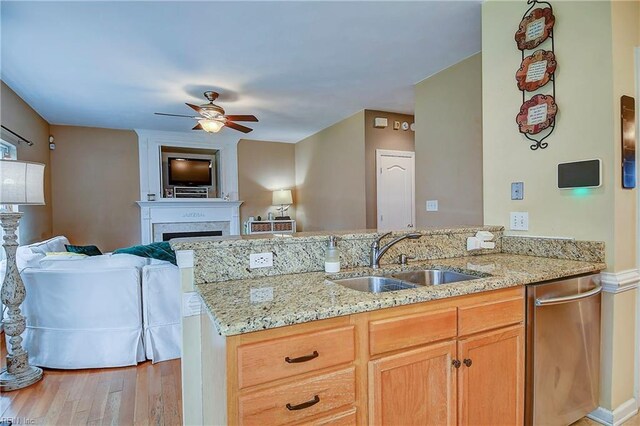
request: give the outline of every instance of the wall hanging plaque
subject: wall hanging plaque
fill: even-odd
[[[519,127],[520,132],[529,135],[535,135],[548,128],[554,123],[557,112],[557,105],[553,96],[539,94],[534,96],[529,100],[523,103],[517,116],[516,121]]]
[[[635,98],[627,96],[621,96],[621,120],[622,142],[622,187],[626,189],[632,189],[636,187],[636,127]]]
[[[518,88],[522,91],[534,91],[546,85],[551,79],[555,71],[557,65],[554,53],[549,51],[541,50],[537,50],[531,55],[524,58],[519,69],[516,73],[516,77]]]
[[[530,146],[530,150],[544,149],[549,146],[544,140],[549,137],[555,128],[558,108],[556,103],[555,88],[555,73],[558,66],[554,50],[554,31],[555,19],[551,4],[545,1],[527,0],[529,7],[524,14],[515,35],[516,44],[521,53],[521,64],[515,75],[518,89],[522,92],[522,104],[516,118],[520,133],[528,140],[534,142]],[[532,53],[527,52],[545,44],[545,47],[539,49]],[[531,96],[530,92],[539,92],[527,100],[527,96]],[[551,85],[547,86],[550,81]]]
[[[530,14],[524,16],[515,35],[515,39],[520,50],[531,50],[538,46],[550,36],[555,22],[555,18],[552,9],[549,4],[550,7],[538,8],[528,11]]]

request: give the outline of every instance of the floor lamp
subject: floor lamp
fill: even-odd
[[[43,375],[42,369],[34,366],[30,366],[28,362],[28,353],[22,346],[22,334],[26,328],[26,322],[25,317],[21,315],[20,307],[26,296],[25,288],[16,265],[16,251],[18,246],[16,232],[22,213],[3,209],[0,213],[0,223],[4,232],[4,241],[3,246],[6,253],[6,272],[0,293],[1,301],[7,308],[7,315],[2,322],[5,332],[9,338],[10,348],[7,355],[7,368],[0,371],[0,391],[10,391],[20,389],[39,381]],[[44,164],[10,160],[0,160],[0,207],[11,205],[44,205]]]

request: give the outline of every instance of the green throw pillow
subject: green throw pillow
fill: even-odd
[[[82,246],[65,244],[65,249],[66,247],[67,252],[80,254],[84,254],[90,256],[96,256],[104,254],[99,250],[97,246],[93,245]]]
[[[129,254],[144,257],[167,261],[175,265],[177,265],[175,253],[168,242],[158,242],[145,245],[141,245],[118,249],[113,252],[113,254]]]

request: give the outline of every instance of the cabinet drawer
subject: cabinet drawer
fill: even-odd
[[[407,348],[449,338],[455,337],[457,330],[457,312],[456,307],[430,312],[373,321],[369,322],[369,350],[371,355]]]
[[[320,369],[353,361],[355,356],[354,341],[354,326],[346,326],[340,328],[319,331],[239,346],[237,350],[239,388],[243,388]]]
[[[357,423],[356,408],[350,408],[350,409],[333,414],[310,421],[306,421],[298,424],[300,425],[311,426],[355,426]]]
[[[459,308],[458,317],[458,335],[462,336],[522,322],[524,318],[524,299],[521,297],[511,299],[493,302],[489,302],[482,304]]]
[[[309,417],[328,411],[352,404],[355,400],[355,369],[351,367],[346,369],[292,382],[287,384],[248,394],[239,398],[239,417],[242,425],[279,425],[294,422],[300,422]]]

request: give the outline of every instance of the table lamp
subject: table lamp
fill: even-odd
[[[272,198],[272,205],[276,206],[279,205],[277,210],[280,211],[280,215],[274,219],[278,220],[290,220],[290,216],[284,216],[284,212],[288,209],[293,202],[292,195],[292,191],[288,189],[283,189],[281,190],[273,191]]]
[[[25,288],[17,268],[16,259],[16,251],[18,246],[16,232],[22,213],[10,211],[9,205],[44,205],[44,164],[12,160],[0,160],[0,224],[4,232],[4,239],[3,246],[6,253],[6,271],[0,293],[1,301],[7,307],[8,315],[2,322],[11,346],[6,357],[7,367],[0,372],[0,391],[8,391],[20,389],[39,381],[44,376],[41,368],[29,365],[27,352],[22,346],[22,334],[26,328],[26,322],[25,317],[21,315],[20,307],[26,296]]]

